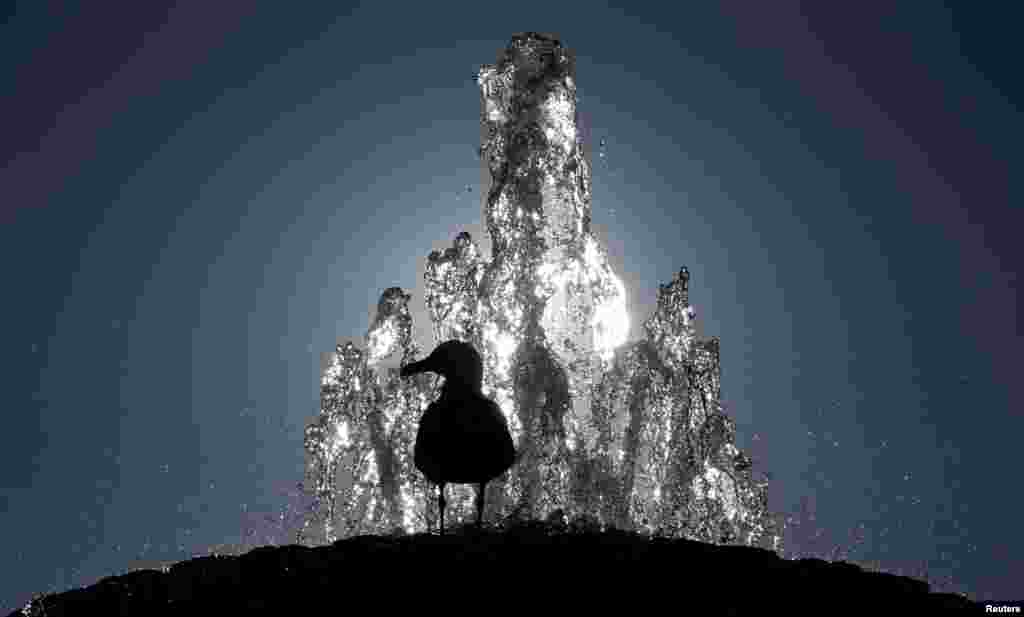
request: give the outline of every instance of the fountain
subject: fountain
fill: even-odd
[[[521,457],[509,472],[489,485],[484,518],[491,522],[558,519],[598,529],[613,528],[721,544],[746,544],[781,552],[781,528],[767,510],[767,484],[753,477],[751,460],[735,446],[735,425],[721,407],[719,340],[698,338],[688,297],[689,272],[685,269],[660,289],[656,311],[644,322],[644,339],[627,343],[629,324],[624,288],[591,230],[590,169],[576,125],[576,92],[573,57],[554,37],[530,33],[515,36],[496,62],[479,70],[484,136],[480,154],[492,180],[483,206],[493,254],[485,256],[469,233],[459,233],[451,248],[428,255],[423,289],[435,343],[454,338],[472,343],[484,358],[484,393],[501,405]],[[338,345],[321,377],[321,412],[306,430],[307,488],[315,499],[297,541],[317,545],[356,535],[411,534],[435,527],[437,513],[432,488],[412,464],[413,441],[421,412],[440,392],[438,379],[425,375],[406,381],[385,361],[397,358],[402,366],[423,357],[413,338],[408,294],[394,286],[383,293],[362,350],[352,344]],[[447,524],[474,520],[474,487],[457,485],[450,488]]]

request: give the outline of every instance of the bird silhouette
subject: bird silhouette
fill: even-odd
[[[403,366],[401,376],[406,377],[428,371],[443,375],[445,379],[440,398],[427,407],[421,418],[414,447],[414,464],[431,483],[438,485],[439,533],[444,534],[445,488],[447,483],[479,484],[476,498],[477,528],[481,526],[486,483],[509,470],[515,460],[515,449],[505,418],[497,404],[482,394],[483,363],[480,355],[470,344],[456,340],[449,340],[439,345],[426,359]]]

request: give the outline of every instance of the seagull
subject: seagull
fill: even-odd
[[[455,339],[440,344],[426,359],[408,364],[401,369],[401,377],[407,377],[428,371],[443,375],[445,379],[440,398],[428,406],[421,418],[414,447],[414,464],[431,483],[438,485],[439,533],[444,534],[445,488],[446,483],[479,484],[476,500],[477,528],[481,526],[486,484],[509,469],[516,460],[516,453],[506,420],[498,405],[482,394],[483,364],[480,354],[469,344]]]

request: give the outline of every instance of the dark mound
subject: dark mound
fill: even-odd
[[[239,556],[209,556],[178,563],[165,572],[146,570],[104,579],[89,587],[38,598],[26,615],[262,615],[341,614],[365,606],[388,615],[401,605],[440,610],[461,604],[474,613],[516,612],[545,614],[558,607],[605,612],[616,606],[638,611],[666,607],[676,614],[819,614],[837,611],[841,614],[923,614],[970,609],[980,612],[980,605],[958,595],[930,593],[928,584],[911,578],[866,571],[852,564],[815,559],[785,560],[771,552],[755,548],[712,545],[685,540],[653,539],[618,531],[582,531],[529,523],[503,529],[455,528],[449,535],[361,536],[314,549],[300,546],[261,547]]]

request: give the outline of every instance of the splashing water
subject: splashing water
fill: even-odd
[[[477,77],[482,99],[483,144],[479,152],[492,180],[483,213],[494,251],[487,259],[467,232],[459,233],[450,249],[429,253],[423,287],[435,343],[454,338],[472,343],[484,357],[484,392],[501,405],[521,457],[509,472],[489,485],[485,518],[542,519],[559,515],[597,525],[718,543],[752,544],[782,552],[780,528],[767,510],[767,482],[753,480],[750,459],[735,447],[735,425],[721,408],[719,340],[698,340],[688,299],[688,272],[684,267],[669,284],[661,286],[656,310],[644,323],[645,339],[626,344],[629,326],[623,283],[612,273],[606,254],[591,231],[590,169],[576,125],[576,89],[572,54],[552,37],[531,33],[515,36],[496,64],[482,66]],[[398,356],[403,366],[422,355],[413,340],[408,294],[393,286],[383,293],[363,351],[350,343],[337,347],[321,379],[321,413],[306,430],[307,488],[315,498],[298,541],[319,544],[354,535],[419,532],[435,526],[437,514],[433,489],[412,464],[413,443],[422,410],[439,394],[439,378],[400,379],[398,369],[383,362]],[[474,487],[454,485],[448,496],[448,516],[457,521],[474,520]]]

